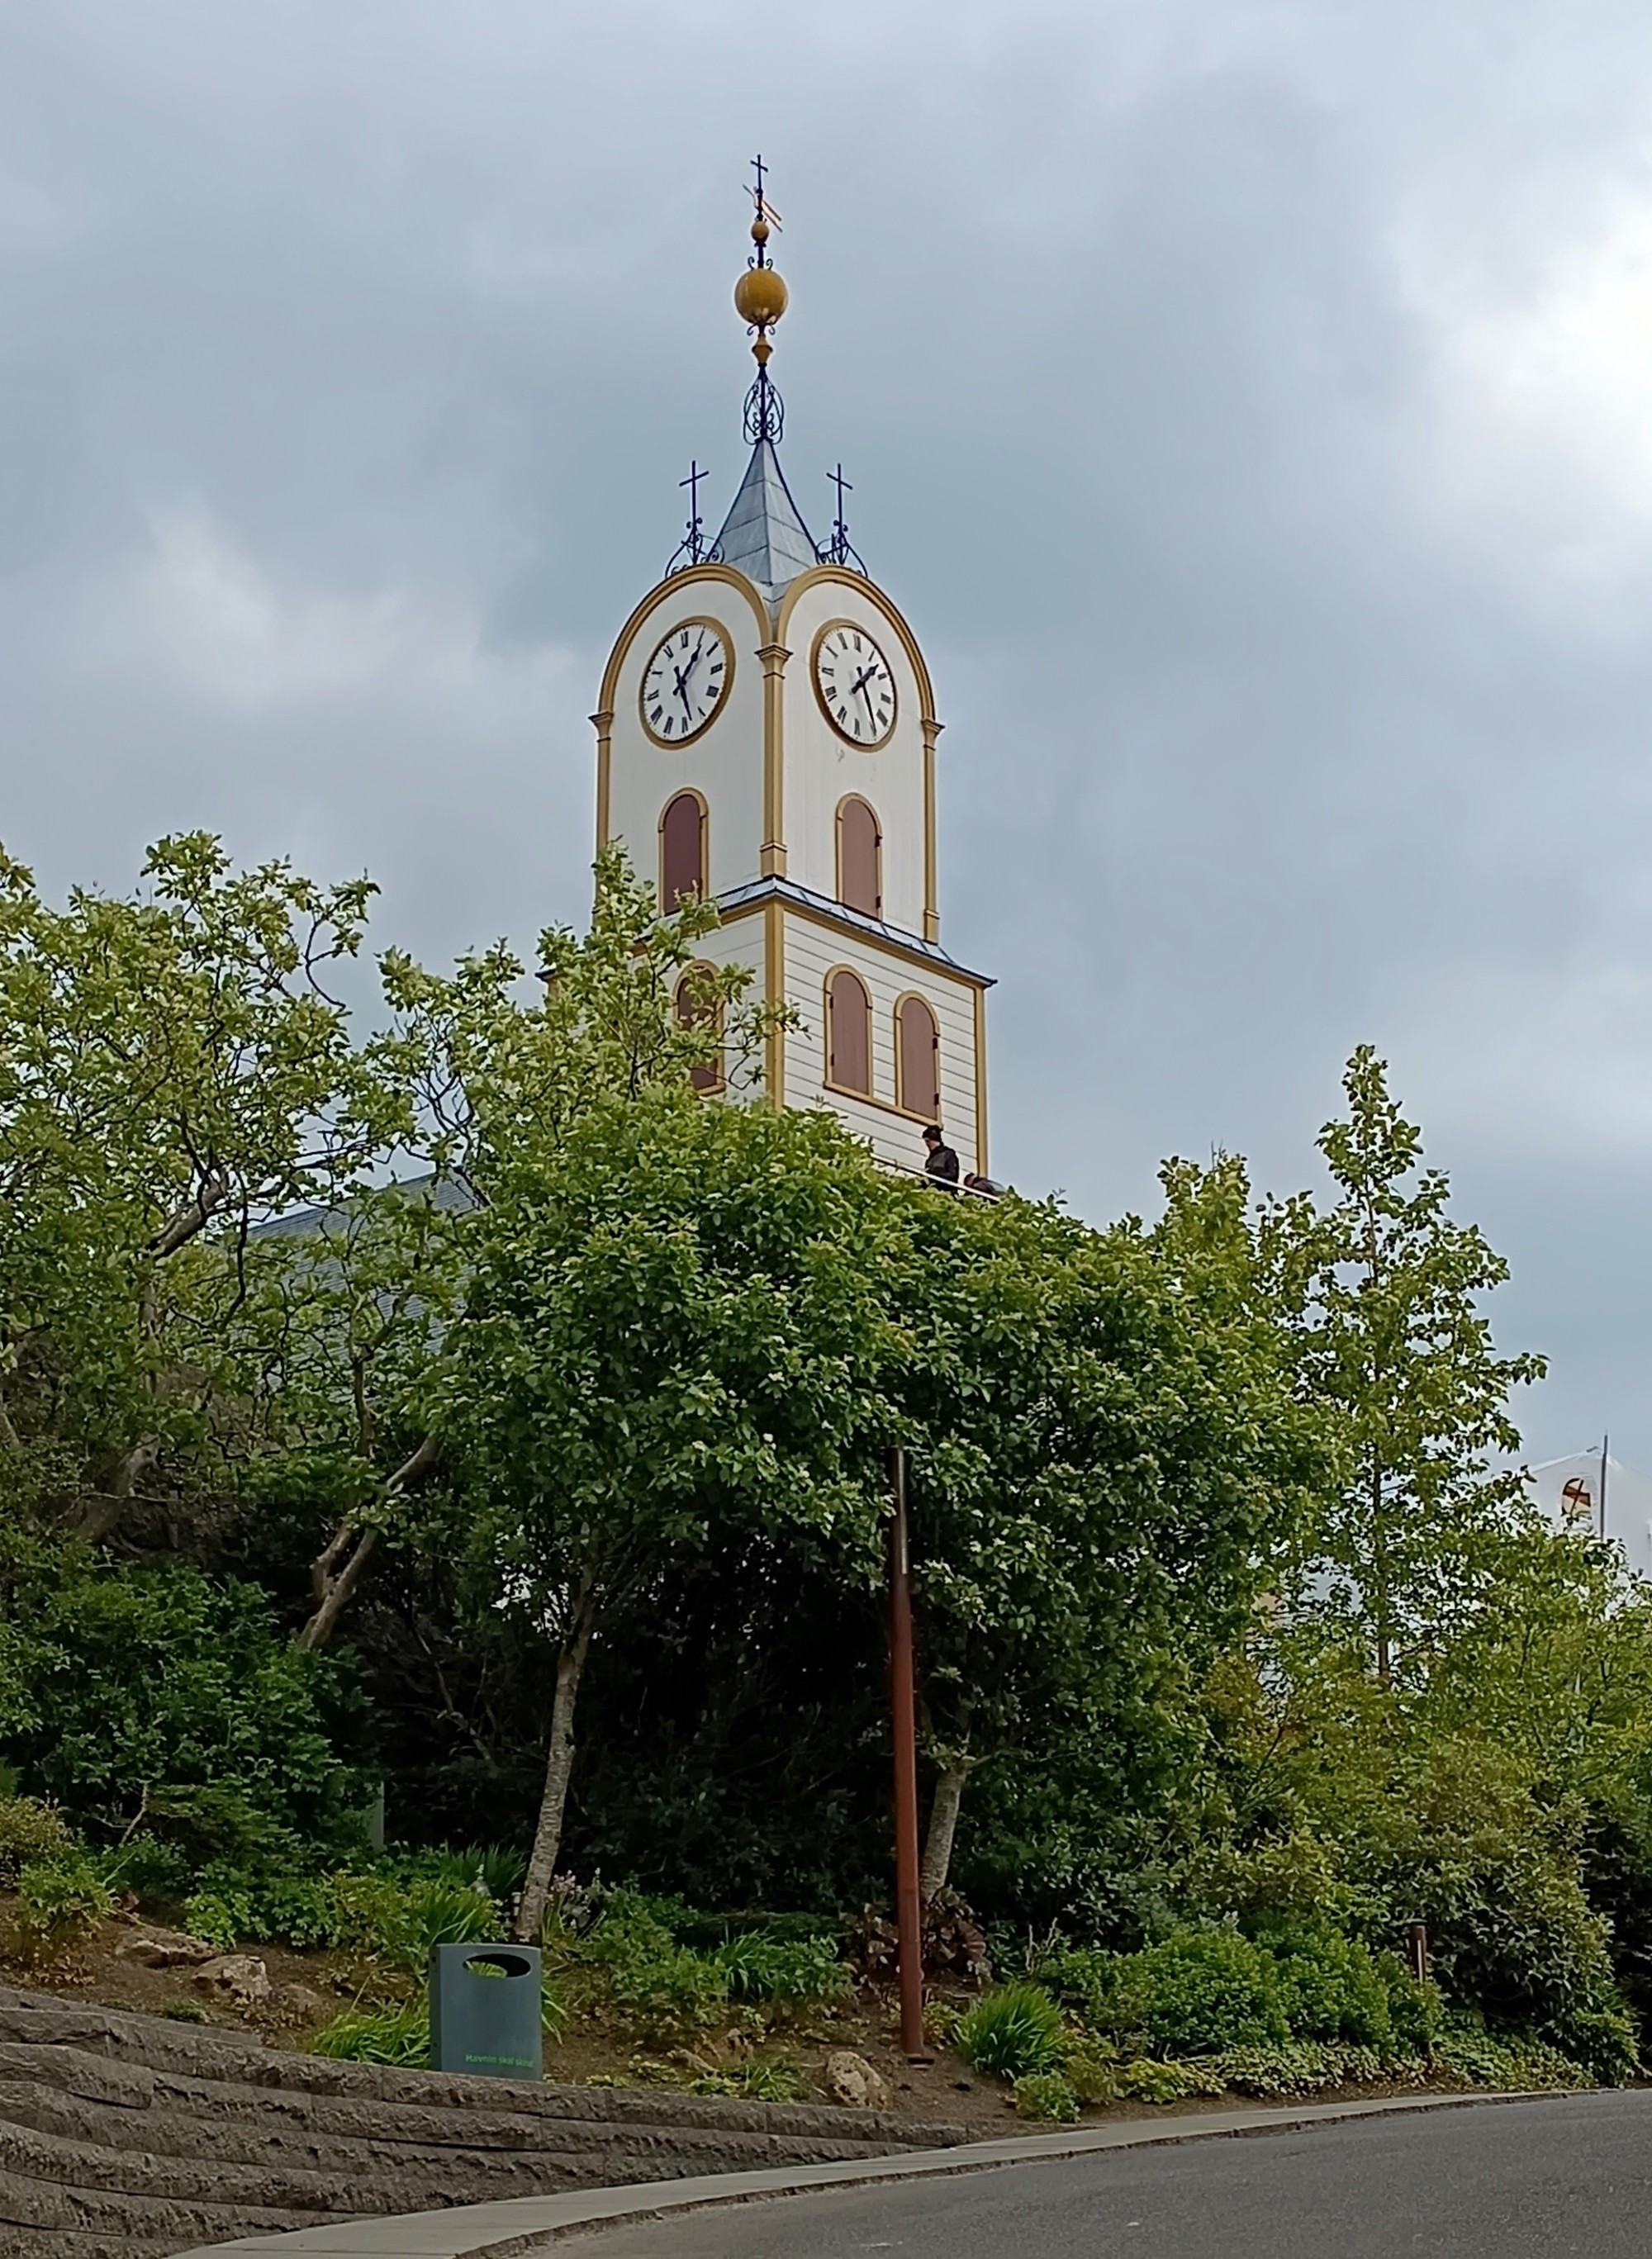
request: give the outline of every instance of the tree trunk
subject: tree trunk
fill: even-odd
[[[77,1526],[79,1535],[98,1543],[110,1535],[122,1519],[139,1479],[154,1466],[160,1455],[160,1439],[153,1436],[141,1438],[123,1457],[110,1491],[94,1496],[82,1513]]]
[[[595,1624],[595,1601],[587,1590],[578,1603],[569,1636],[559,1652],[550,1726],[545,1779],[536,1834],[517,1913],[515,1933],[517,1942],[534,1942],[540,1934],[560,1846],[567,1794],[574,1756],[573,1723],[575,1705]]]
[[[297,1646],[310,1650],[327,1644],[378,1543],[378,1530],[348,1519],[339,1524],[326,1547],[312,1564],[311,1575],[316,1607],[298,1635]],[[434,1436],[426,1437],[383,1486],[377,1503],[381,1510],[392,1505],[435,1464],[440,1447]]]
[[[920,1885],[922,1899],[926,1905],[946,1885],[964,1790],[979,1760],[965,1758],[943,1768],[935,1787],[921,1863]]]

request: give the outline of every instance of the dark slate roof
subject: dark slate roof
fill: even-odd
[[[819,561],[819,552],[790,494],[772,442],[765,437],[756,443],[744,476],[710,555],[741,572],[755,583],[773,604],[792,581]]]
[[[842,928],[894,944],[905,952],[957,973],[984,988],[997,985],[993,978],[971,970],[939,945],[807,888],[789,880],[771,875],[727,891],[716,896],[717,907],[724,915],[770,898],[788,902],[826,916]]]

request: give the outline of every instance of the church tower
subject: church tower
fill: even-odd
[[[767,367],[788,294],[767,253],[776,219],[758,166],[752,258],[735,289],[735,307],[753,333],[757,374],[744,407],[751,459],[720,533],[706,545],[693,502],[687,540],[623,627],[605,669],[598,713],[597,845],[618,839],[668,909],[691,891],[716,901],[723,923],[701,944],[707,962],[751,966],[758,995],[794,1007],[801,1025],[770,1035],[761,1079],[775,1105],[830,1108],[890,1166],[922,1169],[922,1126],[938,1121],[966,1172],[987,1173],[984,976],[962,966],[942,947],[936,866],[936,716],[929,672],[912,630],[849,545],[840,475],[833,538],[822,546],[809,533],[780,466],[783,408]]]

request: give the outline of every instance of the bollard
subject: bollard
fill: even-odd
[[[543,2075],[542,1956],[538,1948],[474,1944],[435,1946],[430,1963],[431,2068],[492,2077],[538,2080]]]
[[[1427,1927],[1421,1921],[1413,1921],[1408,1926],[1407,1942],[1408,1951],[1407,1956],[1411,1972],[1419,1984],[1428,1983],[1429,1975],[1429,1957]]]

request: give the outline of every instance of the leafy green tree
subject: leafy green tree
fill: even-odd
[[[495,1566],[500,1600],[538,1628],[556,1658],[543,1794],[517,1926],[524,1938],[538,1930],[559,1849],[573,1757],[575,1707],[590,1645],[657,1583],[709,1544],[787,1533],[796,1545],[830,1548],[848,1574],[868,1581],[878,1574],[882,1450],[894,1429],[882,1384],[906,1351],[887,1310],[887,1279],[907,1259],[906,1219],[916,1195],[887,1181],[828,1118],[705,1104],[670,1089],[597,1104],[569,1129],[538,1138],[528,1122],[473,1231],[466,1320],[456,1334],[443,1424],[475,1509],[476,1540]]]
[[[1316,1465],[1275,1330],[1214,1290],[1169,1229],[1150,1236],[1134,1224],[1099,1232],[1050,1207],[1008,1200],[992,1208],[928,1199],[912,1222],[917,1252],[901,1306],[917,1349],[898,1385],[916,1457],[917,1557],[927,1743],[937,1776],[925,1848],[923,1887],[931,1895],[945,1883],[961,1800],[970,1772],[992,1757],[1073,1747],[1112,1752],[1115,1794],[1126,1800],[1165,1768],[1204,1671],[1240,1633],[1258,1593],[1277,1580],[1302,1514],[1305,1484]],[[1193,1177],[1172,1183],[1173,1224],[1192,1235],[1195,1205],[1214,1206],[1211,1189]]]
[[[503,944],[462,959],[452,975],[433,974],[395,951],[381,960],[392,1025],[366,1050],[374,1072],[406,1099],[410,1122],[402,1158],[414,1181],[357,1196],[329,1222],[319,1244],[298,1249],[266,1380],[270,1402],[281,1406],[301,1442],[280,1479],[308,1473],[331,1528],[312,1565],[313,1609],[300,1636],[307,1647],[330,1641],[386,1526],[438,1462],[443,1443],[424,1405],[438,1342],[464,1327],[478,1222],[521,1179],[554,1171],[559,1150],[597,1108],[684,1089],[710,1070],[750,1082],[773,1012],[747,1003],[749,970],[704,965],[697,947],[720,923],[715,905],[691,900],[666,918],[616,846],[598,859],[594,918],[585,937],[555,927],[541,935],[538,981]]]
[[[1340,1198],[1321,1212],[1307,1194],[1266,1209],[1260,1236],[1280,1315],[1295,1337],[1300,1385],[1335,1422],[1347,1476],[1328,1498],[1316,1546],[1326,1581],[1320,1599],[1366,1639],[1380,1680],[1421,1662],[1494,1571],[1499,1537],[1525,1511],[1520,1476],[1506,1461],[1520,1445],[1507,1405],[1513,1388],[1542,1376],[1541,1357],[1498,1355],[1482,1302],[1508,1272],[1478,1229],[1450,1218],[1447,1176],[1422,1165],[1421,1136],[1390,1097],[1385,1065],[1367,1045],[1353,1055],[1344,1077],[1349,1117],[1326,1125],[1319,1142]]]
[[[397,1101],[352,1043],[345,1006],[324,987],[330,967],[357,953],[372,888],[366,880],[324,888],[279,863],[237,873],[215,840],[197,833],[163,841],[149,852],[139,894],[117,900],[77,890],[61,911],[44,902],[23,866],[0,857],[0,1450],[51,1450],[83,1531],[105,1537],[169,1446],[208,1451],[225,1438],[219,1410],[243,1388],[244,1321],[262,1258],[253,1227],[281,1209],[335,1201],[375,1162],[397,1127]]]

